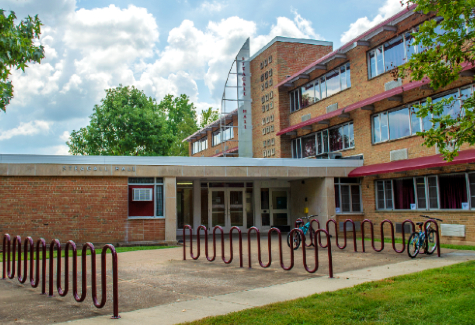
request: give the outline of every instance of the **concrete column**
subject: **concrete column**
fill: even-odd
[[[169,244],[177,244],[176,235],[177,224],[176,207],[176,177],[165,177],[164,182],[165,194],[164,192],[165,200],[165,241]]]
[[[193,227],[195,231],[200,225],[201,223],[201,184],[200,180],[194,180],[193,183]]]

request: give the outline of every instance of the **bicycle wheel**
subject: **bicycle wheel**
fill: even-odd
[[[291,233],[288,234],[287,238],[287,242],[289,247],[292,247],[293,244],[293,249],[296,250],[299,248],[301,241],[300,235],[298,232],[294,232],[291,239]]]
[[[409,257],[414,258],[417,256],[420,250],[419,235],[419,234],[415,232],[410,235],[407,246],[407,252]]]
[[[433,254],[436,249],[437,245],[437,240],[436,233],[434,229],[429,229],[428,233],[428,237],[426,240],[426,254],[430,255]]]

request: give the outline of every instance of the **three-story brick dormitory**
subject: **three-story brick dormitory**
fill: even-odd
[[[340,223],[348,218],[358,221],[369,219],[377,223],[387,219],[394,222],[399,233],[401,222],[406,219],[418,219],[421,214],[443,219],[441,230],[441,241],[448,243],[475,244],[475,149],[467,145],[462,146],[459,157],[449,164],[444,162],[436,148],[422,147],[423,139],[415,133],[432,127],[430,117],[424,120],[417,118],[413,106],[423,102],[429,96],[436,100],[452,96],[457,99],[465,98],[473,93],[475,69],[471,64],[464,64],[459,80],[436,91],[430,88],[428,79],[413,81],[409,78],[394,80],[391,70],[407,61],[411,54],[425,49],[413,45],[412,33],[426,20],[439,19],[435,13],[424,15],[413,10],[402,11],[335,50],[330,42],[325,42],[277,37],[250,58],[252,110],[252,157],[268,160],[290,158],[297,160],[323,160],[327,161],[360,160],[364,166],[352,170],[346,178],[336,177],[328,180],[327,215],[310,208],[310,214],[320,214],[319,221],[324,222],[334,214]],[[221,120],[213,123],[186,139],[190,144],[190,157],[208,157],[215,156],[238,157],[241,145],[237,131],[239,110],[224,111]],[[254,210],[261,213],[260,219],[272,224],[279,214],[273,210],[267,217],[270,186],[261,188],[261,194],[253,200]],[[307,195],[291,195],[291,205],[305,207]],[[460,113],[460,100],[452,107],[447,107],[446,113],[455,116]],[[304,209],[296,209],[287,222],[290,226],[295,218],[304,216]]]

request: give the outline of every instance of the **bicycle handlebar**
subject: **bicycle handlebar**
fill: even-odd
[[[438,221],[443,222],[443,220],[436,218],[425,215],[420,215],[420,216],[428,219],[432,219]]]

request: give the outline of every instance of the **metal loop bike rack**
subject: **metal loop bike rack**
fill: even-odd
[[[404,227],[406,223],[412,224],[412,231],[415,232],[415,226],[412,220],[407,219],[402,222],[402,228],[401,232],[402,238],[402,244],[403,246],[401,250],[396,249],[395,236],[394,225],[392,221],[386,219],[382,221],[380,226],[381,242],[381,246],[378,250],[375,246],[374,241],[374,228],[373,224],[370,220],[366,219],[361,223],[362,243],[362,251],[365,252],[365,230],[364,226],[367,222],[370,226],[371,232],[371,243],[373,250],[377,252],[381,252],[384,248],[385,239],[384,234],[384,224],[389,223],[391,227],[391,234],[392,246],[393,250],[397,253],[402,253],[406,250],[405,233]]]
[[[102,297],[100,302],[98,302],[97,295],[97,286],[96,253],[93,243],[88,243],[84,244],[82,250],[82,292],[80,297],[78,293],[78,282],[77,251],[76,244],[71,240],[66,243],[65,248],[64,266],[65,271],[64,276],[65,281],[63,289],[61,278],[62,274],[61,253],[61,244],[59,240],[55,239],[51,242],[49,249],[49,288],[48,297],[54,297],[54,251],[57,250],[56,275],[56,285],[58,293],[62,298],[69,293],[69,250],[71,249],[73,253],[72,259],[73,293],[74,299],[78,302],[83,302],[87,294],[87,249],[91,250],[91,285],[93,305],[97,308],[104,308],[107,299],[106,264],[107,251],[110,250],[112,257],[113,295],[113,319],[120,318],[118,310],[118,257],[115,249],[113,245],[107,244],[103,247],[101,255],[101,285]],[[17,236],[13,237],[13,243],[9,234],[5,234],[3,240],[3,274],[2,279],[13,279],[16,273],[15,264],[15,253],[17,253],[18,281],[22,284],[26,282],[28,271],[28,252],[30,256],[30,283],[33,288],[39,287],[40,279],[40,271],[42,276],[42,285],[41,294],[46,294],[46,273],[47,269],[46,252],[46,244],[43,238],[39,239],[36,244],[36,264],[34,258],[34,242],[31,237],[27,237],[24,242],[24,260],[23,275],[21,271],[21,256],[22,252],[21,245],[21,237]],[[42,254],[42,264],[40,268],[40,247]],[[36,265],[36,273],[34,267]]]
[[[221,233],[221,252],[223,262],[227,264],[231,263],[233,259],[233,249],[232,234],[235,229],[238,233],[239,237],[239,245],[240,267],[243,267],[242,260],[242,235],[241,230],[237,227],[232,227],[229,232],[230,240],[230,259],[226,260],[224,254],[225,249],[224,232],[221,226],[215,226],[213,229],[213,246],[214,254],[213,258],[209,258],[208,249],[208,231],[205,226],[199,226],[196,231],[198,252],[194,256],[193,251],[193,228],[189,225],[185,225],[183,229],[183,260],[186,260],[186,243],[187,239],[186,229],[189,230],[190,257],[196,261],[200,256],[200,234],[202,229],[204,233],[205,249],[206,258],[209,262],[214,261],[216,256],[216,232],[218,229]],[[294,266],[294,250],[292,246],[290,249],[290,265],[285,267],[283,259],[282,238],[281,230],[272,227],[267,234],[268,248],[269,259],[267,263],[262,263],[261,238],[259,229],[255,227],[251,227],[247,232],[248,240],[248,267],[252,268],[252,255],[251,234],[255,231],[257,238],[257,256],[259,265],[263,268],[267,268],[271,266],[272,262],[272,243],[271,236],[274,232],[278,234],[279,250],[279,258],[280,266],[285,270],[291,270]],[[308,268],[307,261],[306,248],[310,245],[306,245],[306,239],[301,229],[291,229],[291,237],[295,232],[299,232],[303,243],[302,247],[303,261],[303,265],[306,271],[310,273],[315,273],[318,269],[319,265],[318,254],[318,247],[315,245],[315,268]],[[320,239],[320,234],[323,233],[327,236],[327,247],[329,263],[329,276],[333,279],[333,267],[331,249],[331,240],[327,230],[321,229],[311,231],[311,237]],[[317,223],[319,226],[318,220],[314,219]]]
[[[344,234],[344,242],[343,246],[339,246],[338,233],[339,233],[338,228],[338,224],[336,220],[334,219],[329,219],[326,223],[326,232],[329,233],[329,223],[333,223],[335,227],[335,234],[336,238],[335,242],[337,247],[340,249],[345,249],[347,246],[347,234],[346,225],[347,223],[351,223],[353,228],[353,240],[354,252],[357,252],[356,230],[355,224],[353,220],[347,218],[344,222],[343,232]],[[321,247],[326,248],[326,246],[322,246],[321,243],[319,243]]]

